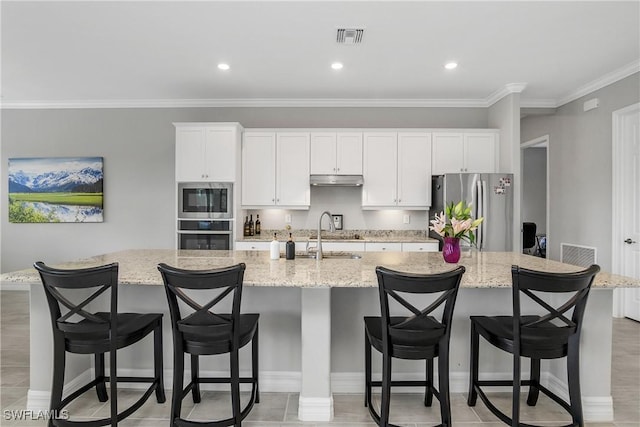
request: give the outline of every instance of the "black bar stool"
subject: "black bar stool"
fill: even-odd
[[[589,292],[595,276],[600,270],[599,266],[593,265],[587,269],[573,273],[552,273],[536,271],[512,266],[513,298],[513,316],[471,316],[471,343],[470,388],[468,398],[468,406],[474,406],[478,395],[492,413],[507,425],[531,427],[530,424],[520,423],[520,386],[529,386],[527,405],[535,407],[540,390],[557,403],[571,415],[573,423],[567,426],[584,426],[582,410],[579,373],[579,343],[583,318]],[[494,346],[513,355],[513,380],[501,381],[478,380],[479,340],[480,335]],[[540,384],[540,360],[561,358],[567,356],[568,387],[570,403],[565,401]],[[512,386],[512,414],[511,418],[492,404],[482,389],[483,386]],[[542,315],[522,315],[521,310],[521,293],[539,305],[546,313]],[[531,358],[530,380],[520,380],[521,357]],[[558,307],[554,307],[541,298],[546,294],[552,293],[552,299],[557,300],[564,294],[565,301]],[[564,315],[573,308],[570,318]]]
[[[365,404],[375,422],[380,426],[395,426],[389,423],[390,391],[392,386],[425,386],[425,406],[431,406],[434,394],[440,403],[442,426],[452,426],[449,391],[449,344],[453,311],[459,287],[465,268],[461,266],[451,271],[437,274],[414,274],[395,271],[382,267],[376,267],[381,308],[381,317],[365,317]],[[392,358],[415,360],[426,360],[426,380],[402,381],[391,381]],[[398,293],[419,294],[441,293],[436,300],[426,308],[418,310]],[[382,381],[371,381],[371,346],[383,354]],[[389,296],[410,312],[408,316],[389,316]],[[377,413],[372,404],[371,387],[382,387],[381,412]],[[438,357],[439,390],[433,386],[433,360]],[[440,321],[430,314],[443,304],[444,308]]]
[[[241,426],[241,422],[249,413],[255,403],[259,403],[258,375],[258,326],[259,314],[240,314],[242,287],[245,264],[241,263],[230,267],[208,270],[183,270],[159,263],[158,268],[162,275],[168,300],[172,323],[174,356],[173,392],[171,410],[171,426],[184,427],[210,427]],[[201,402],[200,383],[227,383],[231,385],[232,417],[216,421],[193,421],[181,418],[182,401],[191,390],[194,403]],[[230,353],[230,377],[199,377],[199,356],[225,354]],[[252,342],[252,377],[239,377],[239,350],[250,342]],[[194,293],[203,290],[215,290],[219,291],[216,297],[202,305],[192,298]],[[232,293],[232,314],[215,313],[210,311],[225,298]],[[252,383],[250,400],[244,408],[240,408],[240,383]],[[183,389],[184,377],[184,353],[191,354],[191,382]],[[183,309],[191,314],[183,314]]]
[[[65,427],[81,425],[86,427],[113,426],[139,409],[155,390],[157,402],[163,403],[165,399],[163,380],[162,335],[162,314],[117,313],[118,291],[118,263],[91,268],[63,270],[49,267],[39,261],[33,265],[39,273],[43,284],[51,316],[54,346],[53,382],[50,409],[58,414],[65,406],[91,388],[95,387],[99,401],[104,402],[108,400],[105,383],[109,383],[111,397],[109,418],[86,421],[73,421],[61,419],[52,419],[48,425]],[[138,342],[152,332],[154,336],[154,377],[127,377],[117,376],[116,351]],[[95,379],[62,400],[63,391],[66,352],[81,354],[95,354]],[[150,382],[150,386],[137,401],[128,408],[118,414],[117,399],[117,382]],[[110,311],[93,313],[86,311],[86,306],[108,290],[110,293]],[[73,291],[98,288],[89,297],[77,304],[71,301]],[[104,355],[108,351],[110,375],[105,377],[105,366]]]

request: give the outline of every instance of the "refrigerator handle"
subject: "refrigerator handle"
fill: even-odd
[[[482,179],[482,192],[481,190],[482,198],[482,217],[486,217],[487,196],[487,188],[486,181]],[[484,240],[486,228],[486,218],[485,219],[481,224],[482,231],[481,236],[481,248],[484,249]]]
[[[476,182],[475,196],[476,202],[476,206],[475,210],[476,210],[475,218],[482,216],[482,212],[483,208],[482,203],[482,190],[481,181]],[[483,231],[482,226],[479,226],[477,230],[476,237],[477,237],[476,241],[476,245],[479,251],[482,249],[482,233]]]

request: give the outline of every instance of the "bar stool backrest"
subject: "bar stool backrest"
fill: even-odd
[[[47,266],[42,262],[38,261],[33,265],[39,273],[42,281],[50,312],[53,329],[64,333],[83,334],[91,335],[96,333],[108,331],[110,329],[117,330],[117,316],[112,315],[117,312],[117,302],[118,264],[114,263],[97,267],[78,269],[58,269]],[[109,289],[110,292],[110,318],[99,316],[86,310],[88,304],[94,301]],[[77,290],[97,288],[91,295],[78,303],[74,303],[58,289],[73,289]]]
[[[243,277],[246,266],[242,263],[236,265],[217,269],[203,270],[186,270],[173,267],[163,264],[159,264],[158,268],[162,275],[168,300],[174,333],[179,332],[184,335],[213,336],[218,336],[231,333],[234,346],[238,347],[238,339],[237,326],[239,322]],[[203,304],[196,301],[188,294],[188,290],[220,290],[214,298]],[[216,313],[213,309],[232,293],[232,306],[231,315]],[[179,301],[183,302],[191,310],[187,313],[182,313],[180,308]]]
[[[566,341],[566,338],[574,334],[579,334],[590,288],[600,267],[594,264],[585,270],[573,273],[555,273],[535,271],[512,265],[514,336],[516,344],[520,336],[525,334],[529,337],[536,339],[546,339],[550,342],[561,340]],[[522,316],[521,309],[521,294],[525,295],[543,309],[546,313],[534,319]],[[542,299],[540,293],[574,293],[566,301],[555,307]],[[565,314],[572,310],[570,317]]]
[[[378,266],[376,270],[378,280],[381,309],[381,317],[383,328],[383,344],[389,343],[391,337],[410,340],[414,338],[433,336],[435,338],[442,337],[448,340],[457,292],[465,269],[462,265],[449,272],[434,274],[416,274],[399,272]],[[418,309],[397,293],[422,294],[441,293],[434,302],[424,309]],[[410,312],[401,322],[392,324],[389,308],[389,296]],[[442,305],[444,304],[442,315],[436,324],[427,321],[432,312]],[[424,328],[418,327],[426,321],[432,325],[431,332],[426,332]]]

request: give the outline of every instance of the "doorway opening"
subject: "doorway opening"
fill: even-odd
[[[549,134],[521,143],[521,172],[522,182],[521,223],[535,223],[535,245],[531,248],[522,248],[525,252],[534,255],[547,257],[546,249],[549,238],[549,181],[548,177],[549,147]]]

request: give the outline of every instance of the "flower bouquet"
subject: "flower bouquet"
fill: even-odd
[[[445,211],[435,215],[435,219],[431,220],[432,225],[428,228],[434,231],[444,238],[443,254],[445,261],[454,263],[458,261],[460,256],[459,239],[467,240],[471,245],[475,245],[475,234],[474,232],[484,219],[483,216],[474,220],[471,215],[471,204],[467,205],[463,200],[455,204],[452,202],[445,207]]]

